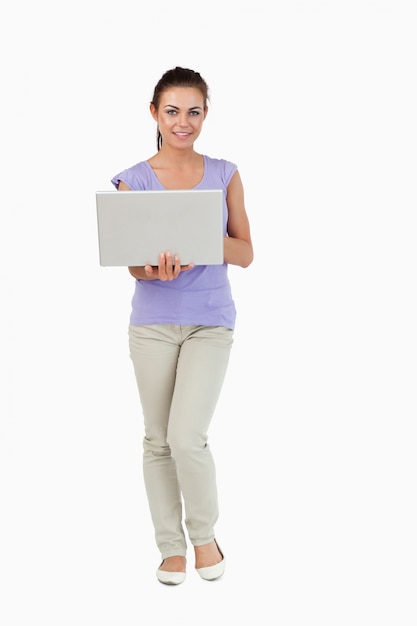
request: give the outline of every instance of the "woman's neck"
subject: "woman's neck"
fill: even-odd
[[[201,181],[204,175],[204,156],[195,152],[185,154],[177,155],[170,151],[164,151],[162,149],[148,161],[155,174],[163,186],[170,189],[181,189],[192,188],[198,185]]]

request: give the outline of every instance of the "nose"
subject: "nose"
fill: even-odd
[[[187,113],[185,112],[183,113],[179,113],[177,116],[177,124],[182,127],[188,125]]]

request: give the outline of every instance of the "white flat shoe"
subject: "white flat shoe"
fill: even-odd
[[[226,562],[225,564],[225,558],[220,548],[215,540],[218,550],[221,556],[222,556],[222,560],[218,563],[212,566],[205,567],[201,568],[196,568],[197,573],[199,574],[202,579],[210,581],[220,578],[224,574]]]
[[[186,576],[185,572],[172,571],[172,572],[159,569],[156,572],[156,576],[161,583],[169,585],[176,585],[180,584],[185,581]],[[162,565],[163,561],[161,564]]]
[[[156,573],[158,579],[161,583],[169,585],[177,585],[183,583],[186,577],[186,574],[182,572],[173,572],[163,571],[158,569]]]

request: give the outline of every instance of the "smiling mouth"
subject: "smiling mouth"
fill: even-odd
[[[190,133],[180,132],[175,132],[174,134],[177,136],[182,137],[186,137],[190,135]]]

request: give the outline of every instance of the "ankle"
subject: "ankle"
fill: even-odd
[[[198,569],[208,567],[215,565],[223,560],[223,556],[215,540],[211,542],[200,546],[194,546],[195,554],[195,567]]]
[[[176,556],[166,557],[158,568],[162,571],[173,572],[186,572],[186,560],[185,556]]]

